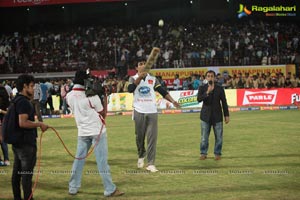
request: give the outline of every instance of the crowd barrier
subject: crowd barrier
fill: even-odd
[[[227,89],[225,90],[227,101],[229,107],[270,106],[279,106],[300,105],[300,88],[275,88],[273,89]],[[133,96],[132,93],[114,93],[109,96],[108,101],[108,111],[113,112],[121,112],[133,110],[132,109]],[[200,104],[197,100],[198,90],[183,90],[181,91],[170,91],[170,95],[180,104],[182,109],[200,109],[202,106],[202,101]],[[163,98],[157,93],[156,98],[156,105],[159,110],[167,110],[175,108],[172,104]]]
[[[243,111],[266,110],[296,110],[300,108],[300,88],[275,88],[273,89],[226,89],[225,91],[230,112]],[[175,109],[172,103],[169,102],[163,98],[157,93],[156,96],[156,103],[159,113],[164,114],[193,113],[200,112],[203,103],[198,103],[197,98],[198,90],[184,90],[182,91],[170,91],[171,96],[180,103],[182,109]],[[133,93],[114,93],[108,96],[108,115],[131,115],[132,111]],[[44,118],[65,118],[72,117],[72,115],[45,115]],[[58,110],[59,106],[59,97],[53,95],[53,100],[55,109]]]
[[[300,106],[292,105],[288,106],[262,106],[238,107],[230,107],[229,110],[230,112],[245,111],[250,111],[269,110],[300,110]],[[200,109],[181,109],[183,110],[177,109],[168,109],[164,110],[158,110],[158,113],[161,114],[171,114],[190,113],[198,113],[202,110]],[[71,114],[69,115],[65,115],[62,114],[58,115],[43,115],[44,120],[45,119],[54,118],[71,118],[75,117]],[[119,112],[108,112],[107,116],[126,115],[132,115],[132,111],[123,111]]]

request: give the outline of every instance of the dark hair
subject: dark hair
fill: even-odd
[[[205,78],[209,72],[210,73],[214,74],[214,77],[216,77],[216,75],[215,71],[211,70],[208,70],[205,74]]]
[[[84,85],[84,80],[88,78],[88,73],[87,75],[86,71],[82,70],[78,70],[80,71],[77,71],[75,75],[74,84],[77,84]]]
[[[20,75],[16,81],[16,87],[19,93],[20,92],[23,90],[24,86],[24,84],[28,85],[32,82],[33,83],[35,83],[35,80],[33,76],[31,75],[25,74],[21,74],[23,75]]]
[[[6,110],[8,108],[9,104],[9,96],[4,86],[0,86],[0,109],[4,109]]]

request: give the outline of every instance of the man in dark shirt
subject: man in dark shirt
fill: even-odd
[[[200,160],[204,160],[207,158],[207,154],[209,143],[209,136],[211,127],[213,127],[215,138],[215,149],[214,147],[215,160],[221,160],[221,155],[223,139],[223,123],[222,108],[225,119],[225,124],[229,123],[229,112],[226,98],[224,89],[222,87],[215,83],[215,77],[216,75],[214,71],[210,70],[206,72],[206,79],[209,83],[199,87],[197,99],[199,103],[203,101],[200,117],[201,121],[201,133],[200,154],[201,152]],[[222,101],[222,106],[220,105]]]
[[[3,153],[4,159],[2,162],[1,155],[0,156],[0,166],[5,166],[10,165],[9,159],[8,148],[7,144],[3,141],[2,140],[2,131],[1,133],[2,128],[2,124],[4,116],[6,113],[9,106],[9,95],[7,92],[7,91],[4,86],[0,83],[0,130],[0,142],[2,151]]]
[[[37,146],[36,142],[37,134],[37,127],[40,127],[43,132],[47,130],[48,126],[42,122],[34,122],[34,109],[30,101],[33,97],[34,91],[34,77],[30,75],[20,75],[16,82],[16,87],[19,92],[15,98],[19,98],[15,106],[16,108],[16,115],[19,117],[16,121],[16,129],[23,132],[21,142],[12,145],[14,156],[14,160],[12,178],[12,185],[14,200],[21,200],[20,182],[22,185],[24,195],[24,199],[28,200],[30,198],[32,191],[32,182],[33,170],[36,163],[36,158]]]

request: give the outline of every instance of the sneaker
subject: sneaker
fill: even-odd
[[[2,166],[6,166],[6,164],[2,161],[0,161],[0,168]]]
[[[149,165],[146,169],[151,172],[155,172],[160,171],[153,165]]]
[[[216,160],[221,160],[221,156],[219,155],[215,155],[215,160],[218,161]]]
[[[9,160],[5,160],[4,163],[5,164],[7,165],[5,166],[10,166],[10,161]]]
[[[76,195],[78,193],[78,189],[76,188],[69,188],[69,195]]]
[[[205,160],[207,157],[207,155],[203,154],[202,153],[199,159],[201,160]]]
[[[116,188],[116,190],[114,192],[107,196],[108,197],[115,197],[124,195],[125,193],[121,191]]]
[[[138,169],[139,168],[143,168],[144,166],[144,158],[139,158],[137,164]]]

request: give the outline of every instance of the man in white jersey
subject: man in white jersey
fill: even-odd
[[[118,190],[112,180],[109,166],[107,160],[108,149],[107,146],[107,138],[106,129],[104,121],[104,118],[106,114],[100,99],[98,95],[87,97],[85,93],[84,80],[88,78],[88,77],[85,71],[77,71],[75,75],[74,86],[71,92],[68,93],[66,97],[68,104],[72,110],[74,115],[78,130],[78,138],[76,158],[73,163],[71,177],[69,183],[69,195],[76,195],[81,185],[81,178],[86,156],[92,144],[95,145],[94,152],[96,159],[98,171],[101,176],[104,187],[104,196],[119,196],[125,193]]]
[[[157,126],[157,116],[158,118],[156,103],[156,98],[155,91],[159,92],[164,98],[171,102],[175,107],[181,107],[170,95],[166,90],[162,88],[159,82],[156,77],[152,76],[145,71],[145,62],[139,62],[136,68],[138,72],[135,76],[130,77],[128,91],[133,93],[134,97],[133,105],[134,109],[133,114],[133,118],[135,122],[135,126],[136,142],[138,153],[138,161],[137,165],[139,169],[144,167],[144,159],[147,154],[147,158],[148,163],[147,170],[152,172],[156,172],[158,171],[155,165],[156,148],[158,127]],[[147,135],[147,141],[148,145],[147,149],[147,153],[146,152],[144,144],[146,135]]]

